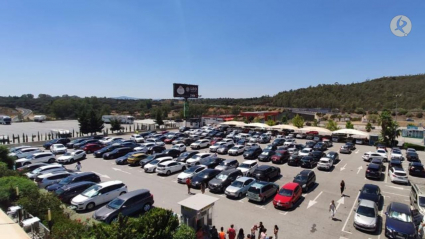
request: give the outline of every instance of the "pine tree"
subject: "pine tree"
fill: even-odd
[[[91,109],[89,116],[89,123],[90,133],[95,133],[96,135],[96,132],[102,132],[103,128],[104,128],[104,124],[102,118],[99,113],[98,113],[93,109]]]
[[[297,114],[292,120],[293,125],[297,127],[298,128],[302,128],[304,125],[304,121],[303,117],[302,117]]]
[[[120,131],[121,129],[121,122],[120,120],[116,118],[112,118],[110,121],[111,126],[110,130],[113,132],[116,131]]]
[[[88,115],[87,109],[85,108],[84,108],[80,111],[78,119],[80,131],[81,133],[86,134],[90,133],[90,121]]]

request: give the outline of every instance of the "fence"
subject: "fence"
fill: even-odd
[[[7,214],[14,222],[19,223],[19,224],[30,237],[30,238],[35,239],[49,239],[50,235],[50,230],[38,220],[32,223],[25,223],[25,221],[29,219],[34,218],[36,218],[25,210],[20,208],[15,208],[15,210],[8,210]]]

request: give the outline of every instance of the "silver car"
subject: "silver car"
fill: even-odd
[[[71,175],[73,175],[74,174],[66,171],[55,171],[50,173],[38,175],[35,179],[35,181],[37,184],[39,188],[46,188],[46,187],[57,183],[63,179]]]
[[[225,194],[229,197],[241,198],[244,194],[245,196],[247,192],[251,185],[255,183],[256,181],[254,178],[250,177],[241,177],[232,182],[230,186],[228,186],[225,190]]]
[[[371,232],[375,232],[377,230],[378,216],[378,209],[376,203],[370,200],[362,199],[358,202],[358,206],[356,210],[355,208],[354,218],[354,222],[353,224],[355,228],[359,230]]]
[[[66,168],[59,164],[51,164],[49,165],[43,166],[33,170],[34,171],[29,172],[25,174],[29,179],[35,179],[38,175],[58,171],[66,171]]]

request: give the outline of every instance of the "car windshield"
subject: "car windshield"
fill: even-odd
[[[159,163],[159,160],[154,160],[150,162],[151,165],[155,165]]]
[[[280,195],[289,197],[292,196],[293,192],[293,190],[291,190],[282,188],[280,189],[278,194]]]
[[[306,149],[304,149],[300,152],[305,153],[310,153],[310,150]]]
[[[394,149],[393,152],[395,154],[401,154],[401,151],[397,149]]]
[[[65,153],[65,154],[62,155],[64,156],[71,156],[73,154],[69,153]]]
[[[233,150],[237,150],[241,147],[234,147],[230,148]]]
[[[40,168],[38,168],[34,170],[30,173],[34,174],[38,174],[42,169]]]
[[[321,158],[320,163],[329,163],[329,160],[327,159],[322,159]]]
[[[209,163],[213,163],[215,160],[215,158],[207,157],[202,159],[201,158],[200,163],[204,164]]]
[[[425,197],[419,197],[419,206],[424,207],[425,207]]]
[[[199,167],[192,167],[184,171],[184,173],[191,173],[195,172],[198,168]]]
[[[373,194],[378,195],[379,193],[377,189],[377,188],[364,187],[362,191],[362,193],[369,194]]]
[[[240,168],[245,168],[249,169],[250,168],[250,164],[241,163],[243,164],[239,165]]]
[[[412,222],[412,219],[410,215],[400,212],[394,211],[390,211],[388,214],[389,217],[403,222]]]
[[[243,184],[243,182],[239,181],[235,181],[231,183],[231,186],[239,188],[242,188]]]
[[[82,194],[83,196],[88,197],[93,197],[97,195],[98,194],[98,190],[101,189],[101,186],[97,185],[95,185],[85,190]]]
[[[294,181],[301,182],[306,182],[307,180],[307,176],[301,175],[297,175],[294,179]]]
[[[329,153],[327,154],[325,155],[330,158],[334,157],[334,154]]]
[[[117,198],[113,200],[106,206],[109,208],[114,209],[118,209],[122,206],[125,201],[121,199]]]
[[[223,166],[227,166],[229,163],[230,162],[223,161],[219,163],[221,164],[219,165]]]
[[[300,160],[305,161],[307,161],[305,162],[310,161],[311,158],[308,158],[304,157]]]
[[[373,219],[376,215],[375,216],[375,212],[374,208],[367,207],[363,206],[359,206],[357,210],[357,214],[368,217],[373,217]]]
[[[228,177],[228,175],[220,174],[218,174],[215,178],[220,180],[223,181],[227,179]]]
[[[265,151],[260,154],[263,155],[267,156],[268,155],[270,151]]]
[[[202,142],[203,141],[199,141],[199,140],[194,143],[196,144],[201,144]]]
[[[71,182],[72,178],[73,177],[67,177],[63,179],[58,183],[61,185],[65,185]]]
[[[259,194],[261,190],[260,189],[260,188],[255,187],[251,187],[247,190],[250,192],[255,194]]]
[[[63,193],[64,191],[65,193],[65,190],[61,188],[58,189],[54,192],[56,193],[54,194],[59,195]]]
[[[381,153],[387,153],[383,150],[379,150],[376,152]]]

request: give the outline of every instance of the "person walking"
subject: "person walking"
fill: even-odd
[[[217,230],[215,226],[213,226],[210,233],[211,233],[211,239],[219,239],[218,231]]]
[[[224,231],[224,229],[225,228],[221,227],[221,230],[219,234],[219,239],[226,239],[226,235]]]
[[[421,222],[418,228],[418,238],[422,239],[424,235],[425,226],[425,222]]]
[[[335,214],[336,210],[336,207],[333,199],[330,205],[329,210],[332,220],[333,219],[334,219]]]
[[[80,172],[82,167],[81,163],[79,162],[81,161],[78,161],[75,167],[77,172]]]
[[[191,179],[189,177],[186,179],[186,183],[188,190],[188,191],[189,196],[191,194],[190,190],[191,186]]]
[[[240,228],[237,236],[237,239],[244,239],[245,237],[244,232],[242,228]]]
[[[266,239],[267,235],[267,233],[266,235],[267,230],[265,227],[262,232],[260,234],[260,239]]]
[[[261,237],[261,233],[265,230],[264,226],[262,222],[259,222],[258,230],[259,234],[258,235],[258,239],[262,238]]]
[[[236,230],[235,232],[234,226],[232,223],[229,229],[228,228],[227,234],[229,235],[229,239],[235,239],[236,235]]]
[[[277,225],[275,225],[274,228],[274,233],[275,239],[278,239],[278,233],[279,229]]]
[[[251,232],[250,237],[253,239],[255,239],[255,234],[258,228],[257,225],[255,225],[251,228]]]
[[[343,193],[346,187],[345,188],[345,183],[343,179],[340,184],[341,196],[341,197],[345,195]]]

